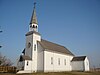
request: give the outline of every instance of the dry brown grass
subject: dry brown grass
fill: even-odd
[[[0,75],[100,75],[100,72],[57,72],[55,73],[38,73],[26,74],[20,74],[8,73],[0,73]]]

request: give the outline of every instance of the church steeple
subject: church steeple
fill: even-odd
[[[31,19],[30,24],[30,31],[36,31],[37,33],[38,29],[38,24],[36,14],[36,5],[35,7],[36,3],[35,1],[34,6],[34,7]]]

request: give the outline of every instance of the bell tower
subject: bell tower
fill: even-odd
[[[38,32],[38,24],[36,14],[36,6],[35,8],[36,3],[35,1],[34,6],[34,8],[31,19],[30,24],[29,31],[34,31]]]
[[[38,68],[38,51],[39,53],[38,49],[39,51],[38,46],[38,41],[41,41],[41,35],[38,31],[38,25],[36,13],[36,6],[35,8],[36,3],[35,1],[34,6],[34,8],[32,14],[29,26],[29,30],[26,34],[25,37],[26,35],[26,40],[25,49],[23,57],[24,61],[23,59],[23,63],[19,62],[23,65],[19,67],[20,68],[18,69],[23,68],[24,71],[28,73],[28,72],[32,73],[33,72],[37,72]]]
[[[32,64],[30,65],[35,67],[32,67],[33,72],[34,71],[37,71],[37,65],[38,61],[37,63],[38,59],[37,61],[38,53],[38,41],[41,41],[41,36],[39,32],[38,31],[38,25],[36,13],[36,6],[35,8],[36,3],[34,3],[34,8],[32,13],[31,20],[29,26],[29,32],[26,33],[26,42],[25,55],[30,57],[32,60]]]

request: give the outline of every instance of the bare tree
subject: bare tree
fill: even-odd
[[[3,56],[0,52],[0,66],[11,66],[13,64],[10,59],[9,59],[5,56]],[[0,27],[0,33],[2,33],[1,26]],[[0,49],[2,47],[0,44]]]
[[[3,56],[0,52],[0,66],[11,66],[13,64],[10,59],[9,59],[5,56]]]

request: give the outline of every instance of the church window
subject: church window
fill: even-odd
[[[37,26],[36,27],[37,29]]]
[[[35,26],[33,24],[33,28],[35,28]]]
[[[31,43],[29,41],[28,46],[29,49],[31,47]]]
[[[27,60],[27,65],[28,67],[28,63],[29,63]]]
[[[66,65],[66,59],[64,59],[64,65]]]
[[[36,43],[34,46],[34,51],[36,51]]]
[[[21,70],[24,70],[24,66],[22,66]]]
[[[32,25],[29,26],[32,27]]]
[[[53,57],[51,57],[51,64],[53,64]]]
[[[60,65],[60,58],[58,58],[58,65]]]

